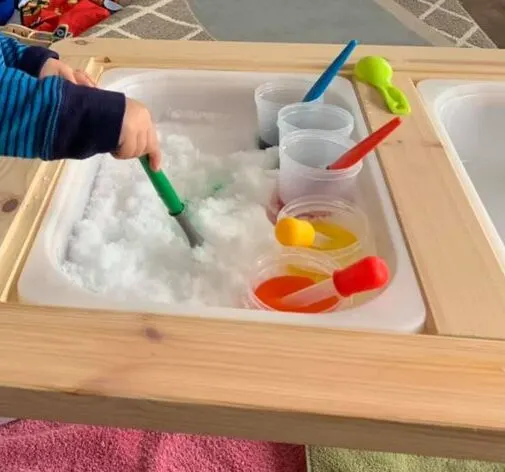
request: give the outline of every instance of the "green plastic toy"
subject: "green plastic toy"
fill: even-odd
[[[410,105],[406,97],[401,90],[392,85],[393,71],[391,65],[384,58],[377,56],[368,56],[359,60],[356,64],[354,70],[354,76],[360,81],[374,86],[381,94],[389,110],[396,115],[408,115],[411,111]]]
[[[169,214],[174,217],[184,232],[191,247],[201,246],[204,241],[203,237],[196,230],[189,219],[185,211],[185,207],[171,183],[162,170],[156,172],[151,169],[148,156],[141,156],[140,161],[145,171],[157,193],[169,211]]]

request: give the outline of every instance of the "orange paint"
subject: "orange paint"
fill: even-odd
[[[255,290],[255,294],[261,302],[270,308],[276,311],[291,311],[303,313],[310,313],[314,314],[321,313],[332,308],[337,303],[338,299],[334,297],[329,298],[308,306],[301,307],[284,305],[280,300],[284,296],[308,287],[314,285],[314,281],[308,277],[288,275],[271,278],[261,283]]]

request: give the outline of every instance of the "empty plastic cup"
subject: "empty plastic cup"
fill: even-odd
[[[309,102],[310,103],[298,103],[285,106],[279,111],[278,116],[279,142],[282,143],[283,138],[293,132],[304,129],[311,130],[319,130],[326,131],[331,134],[338,134],[349,137],[354,129],[354,119],[351,113],[344,109],[335,105]]]
[[[286,284],[306,281],[310,279],[312,283],[317,283],[330,277],[335,269],[341,268],[329,259],[317,254],[309,254],[294,250],[287,249],[266,253],[258,258],[253,266],[250,278],[250,285],[244,300],[244,307],[251,309],[270,311],[282,311],[275,305],[276,297],[280,298],[287,293],[270,293],[268,297],[261,296],[258,289],[266,283],[279,278],[285,279]],[[300,312],[311,313],[325,313],[334,311],[344,305],[347,301],[330,300],[317,306],[301,309]]]
[[[255,89],[255,100],[257,112],[258,128],[261,148],[279,145],[279,133],[277,125],[278,113],[284,106],[302,101],[305,95],[312,86],[313,82],[302,80],[287,80],[264,83]],[[324,102],[324,95],[315,100],[315,102]]]
[[[363,166],[363,160],[349,168],[340,170],[327,170],[326,167],[351,148],[355,146],[355,142],[347,137],[336,134],[330,136],[325,131],[309,130],[300,130],[292,133],[284,138],[279,148],[280,160],[279,183],[279,198],[285,205],[297,198],[310,195],[322,195],[352,201],[357,200],[357,177]]]
[[[309,253],[323,253],[343,267],[353,264],[365,256],[374,254],[375,250],[373,238],[369,224],[368,218],[362,210],[352,203],[341,200],[330,199],[326,196],[313,195],[296,199],[281,209],[277,217],[277,221],[291,217],[310,222],[317,232],[331,239],[321,247],[298,248],[299,251]]]

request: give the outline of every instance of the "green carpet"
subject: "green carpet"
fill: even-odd
[[[312,447],[307,448],[309,468],[310,472],[505,472],[505,464],[438,458],[424,457],[400,454],[359,451],[324,447]]]

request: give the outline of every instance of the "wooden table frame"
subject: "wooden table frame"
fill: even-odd
[[[257,439],[505,461],[505,275],[443,147],[422,106],[414,84],[422,78],[471,78],[489,80],[505,80],[505,51],[485,50],[363,46],[358,49],[342,74],[347,76],[358,57],[379,54],[388,58],[396,71],[394,81],[407,95],[414,111],[394,136],[379,148],[378,154],[418,275],[429,311],[428,334],[410,335],[358,332],[156,315],[31,306],[17,303],[15,289],[17,278],[63,165],[7,160],[0,162],[0,310],[0,415],[220,435]],[[194,69],[321,72],[338,51],[340,46],[76,39],[57,43],[56,48],[67,62],[97,77],[107,68],[128,66]],[[389,118],[374,90],[355,83],[366,121],[374,130]]]

